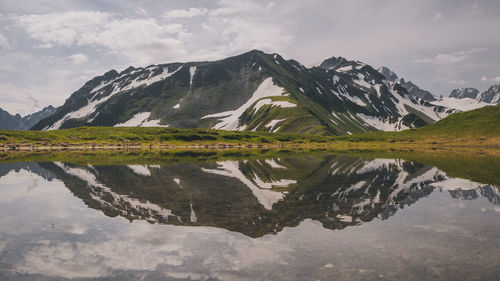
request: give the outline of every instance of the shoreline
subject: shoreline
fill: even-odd
[[[396,143],[388,141],[384,142],[377,141],[371,142],[365,142],[333,141],[335,142],[315,143],[287,143],[275,144],[251,143],[199,143],[195,144],[185,143],[171,144],[173,143],[157,144],[72,144],[36,145],[23,143],[19,144],[0,144],[0,153],[7,153],[38,152],[88,152],[113,151],[117,152],[122,151],[152,151],[181,150],[185,151],[196,150],[264,150],[268,149],[273,150],[287,149],[294,150],[308,150],[349,151],[355,150],[364,151],[385,151],[389,152],[408,151],[418,151],[427,153],[435,151],[446,152],[456,152],[493,155],[500,157],[500,145],[494,144],[491,145],[466,142],[462,143],[410,142],[402,142]]]

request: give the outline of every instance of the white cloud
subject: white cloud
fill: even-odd
[[[215,30],[210,24],[206,23],[202,23],[201,25],[202,29],[206,31],[211,32],[215,31]]]
[[[441,22],[445,21],[445,17],[441,14],[443,13],[437,12],[439,13],[436,13],[433,19],[433,20],[437,22]]]
[[[10,47],[10,45],[8,41],[4,35],[0,33],[0,49],[9,49]]]
[[[88,57],[84,54],[78,53],[79,54],[74,54],[66,57],[66,58],[63,59],[68,62],[76,65],[80,64],[85,63],[88,61]]]
[[[210,15],[215,16],[226,15],[238,13],[257,11],[261,11],[266,8],[253,1],[249,0],[220,0],[216,2],[219,8],[215,9],[210,12]]]
[[[483,12],[483,11],[480,7],[478,3],[477,3],[473,5],[472,8],[472,13],[475,14],[482,14]]]
[[[228,44],[223,47],[229,51],[229,52],[238,50],[261,49],[270,52],[276,52],[282,49],[291,43],[294,37],[278,26],[274,25],[269,25],[263,22],[253,21],[237,18],[227,20],[223,20],[225,27],[222,31],[221,35],[228,40]]]
[[[454,80],[449,82],[451,83],[449,84],[458,85],[465,85],[465,81],[463,80],[457,80],[459,81]]]
[[[438,54],[435,57],[431,58],[427,58],[416,60],[414,60],[414,62],[419,63],[426,63],[442,65],[453,64],[461,62],[471,57],[475,54],[480,53],[485,51],[485,49],[481,48],[477,48],[475,49],[467,50],[450,53],[446,53]]]
[[[169,18],[190,18],[195,17],[202,16],[207,14],[209,10],[205,8],[197,8],[193,7],[186,10],[182,9],[178,9],[167,11],[164,13],[164,17]]]
[[[489,78],[486,76],[482,76],[481,79],[482,82],[489,82],[487,83],[496,82],[500,82],[500,76],[496,76],[496,77]]]
[[[6,41],[0,37],[0,82],[16,85],[20,88],[39,89],[33,95],[42,97],[45,90],[51,90],[52,96],[61,95],[66,97],[81,84],[74,84],[72,80],[86,75],[82,66],[105,72],[113,68],[119,70],[128,66],[140,66],[177,61],[214,60],[238,54],[253,48],[263,49],[268,52],[276,52],[310,65],[324,57],[341,56],[379,66],[388,65],[399,70],[400,75],[435,93],[444,93],[452,89],[450,81],[466,80],[473,87],[479,87],[487,81],[480,82],[481,75],[488,76],[489,82],[498,75],[498,55],[494,52],[499,48],[500,40],[491,27],[499,26],[498,1],[488,0],[456,3],[452,0],[434,1],[407,1],[389,0],[378,13],[372,11],[382,8],[377,1],[329,1],[325,0],[273,2],[261,0],[211,0],[190,4],[185,1],[126,1],[119,4],[111,2],[104,6],[79,0],[68,1],[60,5],[49,5],[43,1],[17,0],[8,5],[6,0],[0,18],[0,29],[11,49],[5,49]],[[55,76],[50,79],[38,79],[33,73],[41,69],[44,73],[40,77],[48,78],[48,73],[63,68],[73,75],[64,74],[65,82]],[[16,61],[1,55],[14,50],[32,56],[32,62]],[[65,57],[79,53],[87,55],[90,62],[77,65],[64,61]],[[469,54],[454,51],[469,50],[478,47],[489,48],[486,52]],[[52,58],[54,62],[42,61],[43,57]],[[468,80],[474,76],[479,77],[472,81]],[[170,12],[171,17],[163,17]],[[38,67],[31,67],[34,62]]]
[[[43,14],[41,15],[23,15],[16,18],[17,23],[22,27],[23,27],[30,37],[41,42],[60,45],[69,47],[75,44],[79,39],[82,34],[101,31],[100,26],[106,26],[112,18],[110,14],[99,12],[91,12],[87,11],[83,12],[70,11],[68,12]]]
[[[14,52],[11,51],[4,54],[0,54],[0,71],[1,75],[0,84],[0,107],[7,110],[12,113],[18,113],[25,115],[41,109],[41,108],[49,105],[60,106],[70,94],[79,88],[87,81],[97,75],[104,73],[109,68],[89,69],[87,64],[76,65],[67,60],[67,56],[63,57],[32,55],[18,51]],[[30,96],[39,101],[38,106]]]
[[[102,47],[106,48],[109,52],[123,56],[129,59],[132,63],[147,64],[174,58],[179,55],[185,54],[183,41],[190,38],[191,34],[184,30],[183,25],[175,23],[164,24],[152,18],[118,18],[113,14],[98,12],[71,12],[54,13],[42,15],[27,15],[18,17],[17,22],[28,34],[31,38],[40,42],[39,46],[47,48],[55,45],[69,47],[85,46]]]

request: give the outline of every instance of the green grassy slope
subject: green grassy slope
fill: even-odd
[[[371,132],[346,136],[335,137],[330,136],[293,135],[269,133],[265,132],[229,131],[202,129],[180,129],[155,127],[151,128],[134,127],[128,128],[100,127],[82,127],[70,129],[42,132],[36,131],[16,131],[0,130],[0,145],[25,144],[40,146],[57,144],[61,145],[104,144],[135,145],[140,144],[212,144],[218,143],[239,144],[304,144],[313,143],[332,144],[333,148],[343,148],[340,144],[345,143],[349,144],[344,148],[363,148],[363,145],[373,145],[365,148],[413,148],[423,144],[439,144],[448,145],[476,146],[480,145],[500,147],[500,106],[491,106],[471,111],[453,114],[434,124],[415,129],[399,132]]]
[[[500,135],[500,106],[490,106],[466,112],[455,113],[430,126],[424,126],[418,130],[423,133],[444,134],[442,133],[457,135],[467,134],[474,135]]]
[[[204,129],[182,129],[155,127],[77,127],[79,128],[66,129],[51,131],[16,131],[0,130],[0,144],[34,144],[39,146],[57,144],[129,144],[157,144],[161,143],[176,144],[196,144],[227,143],[232,144],[261,143],[265,144],[280,143],[326,142],[333,139],[332,137],[310,136],[277,134],[265,132],[247,132]]]
[[[336,139],[367,141],[373,141],[395,139],[405,140],[406,139],[412,139],[417,140],[435,138],[447,138],[495,137],[500,137],[500,106],[490,106],[465,112],[454,113],[434,124],[421,127],[421,128],[402,131],[400,132],[372,132],[340,137]]]

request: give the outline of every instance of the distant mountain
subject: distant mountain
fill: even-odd
[[[500,84],[499,84],[491,86],[487,91],[486,91],[480,94],[478,98],[479,101],[494,104],[500,104]]]
[[[469,98],[476,99],[480,91],[474,88],[461,88],[459,89],[455,89],[450,93],[449,97],[454,98],[460,99]]]
[[[451,95],[450,93],[450,98],[461,99],[472,99],[476,101],[468,101],[468,103],[479,103],[483,105],[500,104],[500,84],[496,84],[498,85],[493,85],[487,90],[481,93],[477,89],[473,88],[464,88],[456,89],[452,90]]]
[[[52,106],[47,106],[41,110],[32,114],[22,117],[20,114],[12,115],[6,111],[5,111],[0,108],[0,129],[17,130],[28,130],[36,124],[41,120],[48,117],[53,114],[57,110]]]
[[[112,70],[89,81],[77,91],[51,116],[40,121],[33,129],[50,130],[83,126],[168,126],[180,128],[211,128],[229,130],[250,130],[306,134],[338,135],[377,130],[398,130],[417,127],[436,122],[456,110],[432,104],[411,94],[398,82],[390,81],[375,69],[362,62],[333,57],[322,62],[319,67],[307,68],[297,61],[283,59],[279,54],[268,54],[255,50],[241,55],[217,61],[161,64],[140,68],[130,67],[121,72]]]
[[[391,70],[384,66],[378,69],[378,70],[383,76],[387,78],[387,80],[398,83],[405,88],[406,88],[409,94],[427,101],[435,101],[436,99],[431,93],[427,91],[422,89],[410,81],[406,81],[403,78],[399,79],[397,75]]]

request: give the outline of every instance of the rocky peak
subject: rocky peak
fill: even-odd
[[[474,88],[461,88],[459,89],[455,89],[451,91],[450,97],[460,99],[469,98],[476,99],[480,91]]]
[[[393,82],[397,82],[399,80],[397,75],[391,70],[388,68],[384,66],[380,67],[382,68],[377,69],[386,79]]]

